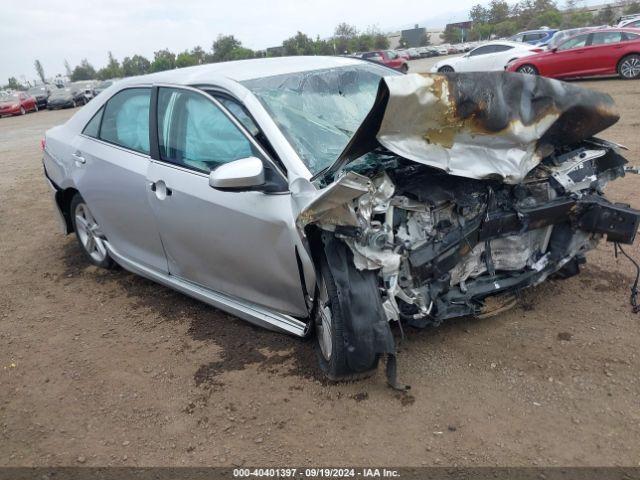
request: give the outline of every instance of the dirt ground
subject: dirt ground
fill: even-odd
[[[582,275],[563,281],[550,281],[525,293],[522,305],[493,319],[453,321],[437,329],[410,332],[400,348],[399,378],[412,386],[410,395],[402,396],[386,387],[383,373],[362,382],[336,385],[321,382],[310,342],[261,330],[222,312],[122,270],[102,271],[85,262],[73,237],[59,234],[48,190],[43,178],[39,142],[44,131],[73,115],[72,109],[0,119],[0,450],[0,465],[127,465],[144,466],[177,465],[339,466],[506,465],[638,465],[640,461],[640,315],[631,314],[628,299],[634,271],[625,259],[614,259],[612,244],[603,244],[590,254]],[[602,136],[629,146],[628,159],[640,165],[640,81],[601,80],[579,83],[614,95],[623,119]],[[628,177],[611,185],[610,198],[640,207],[640,177]],[[638,245],[627,249],[640,258]]]

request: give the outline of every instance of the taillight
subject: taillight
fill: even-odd
[[[42,138],[40,142],[40,146],[42,151],[44,152],[46,147],[46,142],[45,138]]]

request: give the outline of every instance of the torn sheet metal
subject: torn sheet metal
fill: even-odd
[[[620,118],[609,95],[544,77],[503,72],[479,72],[459,74],[413,74],[382,78],[373,107],[329,172],[333,172],[381,145],[392,152],[410,160],[443,170],[454,175],[477,179],[495,178],[511,184],[519,183],[531,169],[559,145],[570,145],[587,139],[614,124]]]

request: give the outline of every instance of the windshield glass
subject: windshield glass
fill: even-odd
[[[45,87],[32,87],[34,88],[30,88],[27,93],[34,96],[37,95],[39,95],[45,93]]]
[[[71,94],[71,89],[69,88],[61,88],[52,91],[51,96],[70,96]]]
[[[330,166],[338,157],[374,103],[380,79],[384,76],[397,75],[401,74],[382,66],[367,64],[310,71],[254,79],[242,82],[260,100],[310,171],[314,174]]]

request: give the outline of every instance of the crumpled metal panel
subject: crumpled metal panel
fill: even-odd
[[[381,145],[397,155],[460,176],[478,179],[495,178],[511,184],[517,183],[557,146],[580,142],[613,125],[620,118],[610,95],[544,77],[505,72],[479,72],[474,73],[432,74],[413,74],[382,78],[374,105],[331,170],[333,172]]]

